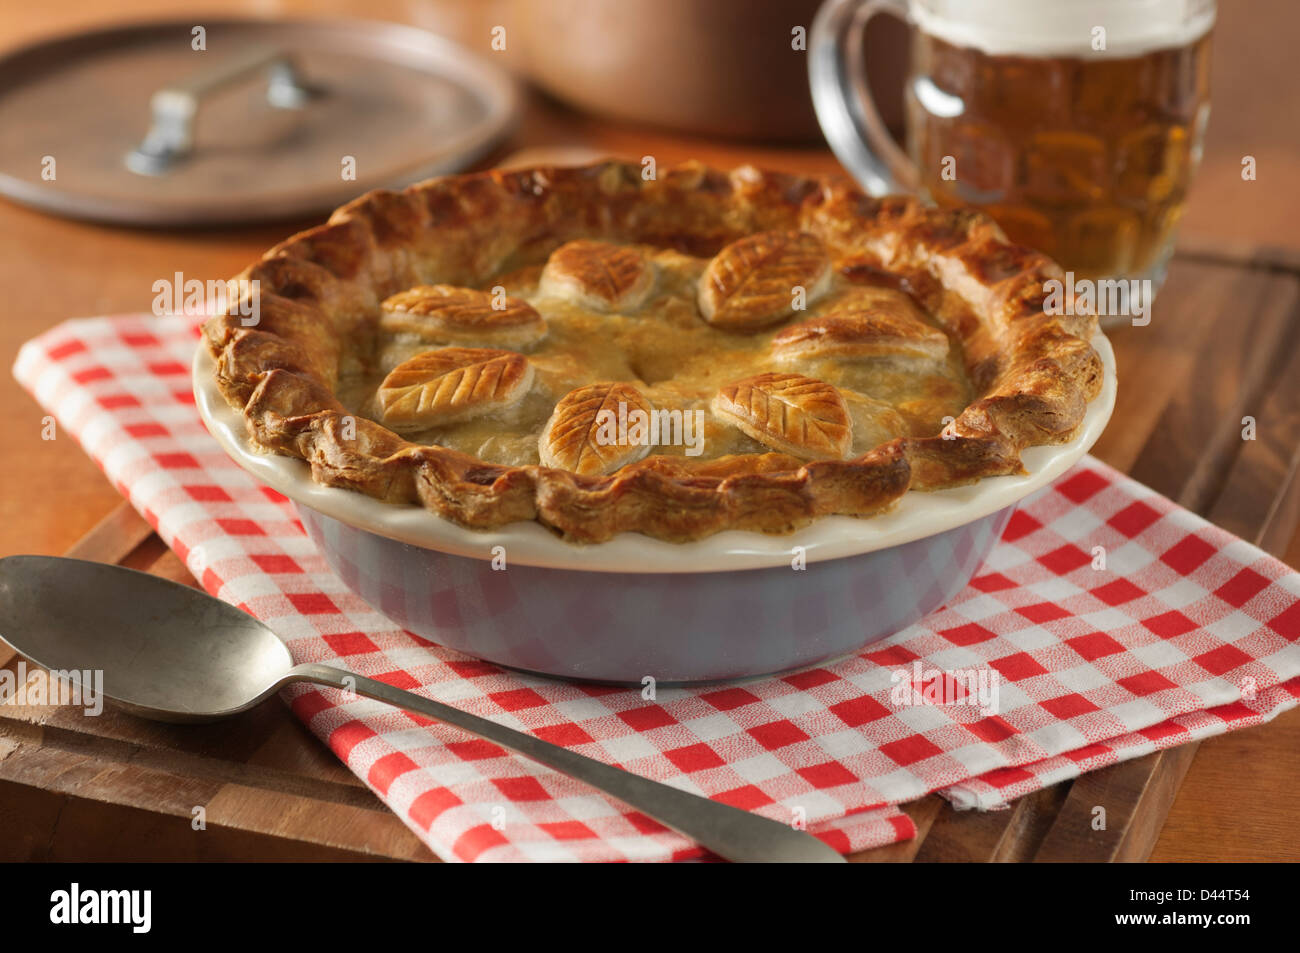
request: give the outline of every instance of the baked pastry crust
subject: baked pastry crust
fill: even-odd
[[[421,285],[392,295],[382,303],[379,328],[396,336],[409,336],[430,344],[444,345],[459,344],[488,345],[512,349],[531,346],[546,336],[547,326],[542,316],[527,302],[507,295],[446,285]]]
[[[780,452],[804,459],[844,459],[852,445],[852,422],[843,397],[837,388],[823,381],[797,374],[768,372],[725,385],[712,400],[712,408],[718,416],[733,423],[754,439]]]
[[[655,282],[654,266],[635,250],[619,244],[581,239],[567,243],[554,251],[549,257],[541,278],[541,291],[545,294],[573,297],[581,304],[592,310],[627,313],[636,311],[645,301]]]
[[[646,456],[650,448],[648,443],[601,439],[601,429],[603,421],[618,417],[619,408],[637,410],[647,415],[654,409],[649,401],[632,385],[622,382],[598,382],[571,391],[560,400],[544,428],[540,441],[540,458],[543,465],[587,475],[609,473]]]
[[[444,177],[397,191],[374,191],[337,210],[326,223],[279,244],[239,277],[258,282],[258,324],[248,327],[239,302],[204,324],[221,393],[244,414],[254,444],[307,461],[316,480],[394,503],[417,503],[464,526],[486,528],[535,519],[573,541],[601,541],[625,530],[682,542],[730,528],[785,533],[826,514],[869,516],[891,507],[908,489],[929,490],[1022,471],[1019,454],[1027,446],[1070,441],[1101,386],[1102,364],[1089,343],[1097,324],[1092,314],[1046,315],[1047,282],[1064,274],[1044,255],[1009,243],[993,221],[977,211],[930,209],[907,197],[869,198],[844,180],[763,172],[747,166],[726,174],[689,162],[646,181],[636,163],[611,161],[580,168],[545,168]],[[792,426],[750,425],[772,452],[736,452],[705,460],[653,452],[602,473],[570,469],[564,443],[548,425],[556,466],[495,464],[451,447],[413,442],[343,402],[338,387],[373,354],[382,321],[401,310],[384,304],[418,286],[482,289],[516,268],[539,265],[574,240],[639,246],[713,258],[698,288],[699,317],[734,335],[768,333],[795,314],[785,337],[790,374],[818,381],[802,360],[879,358],[911,361],[939,351],[931,329],[840,313],[800,320],[790,292],[797,284],[807,304],[816,301],[830,279],[905,292],[944,335],[963,368],[976,398],[938,432],[900,435],[874,446],[846,450],[831,396],[822,391],[827,430],[819,437]],[[551,274],[610,311],[632,308],[654,267],[615,269],[609,281],[584,272],[581,261]],[[520,391],[535,358],[501,358],[505,397],[488,388],[501,402]],[[869,398],[842,401],[850,435],[861,439],[866,430],[854,422]],[[721,386],[712,406],[740,420],[723,394],[735,381]],[[827,354],[798,353],[798,347],[831,347]]]
[[[384,424],[396,431],[423,430],[487,413],[503,411],[517,404],[527,392],[533,380],[534,370],[523,356],[511,351],[475,348],[449,347],[424,352],[400,364],[386,375],[377,392]]]
[[[883,293],[880,289],[865,289],[853,297],[847,306],[785,328],[772,341],[772,352],[779,360],[788,361],[825,357],[846,360],[885,357],[907,357],[934,360],[942,359],[949,352],[950,342],[944,333],[924,322],[918,309],[907,298]]]
[[[831,272],[830,261],[821,241],[810,232],[795,230],[763,231],[727,244],[713,259],[700,282],[699,307],[703,318],[714,326],[733,331],[752,331],[788,317],[795,311],[796,288],[808,304],[819,297],[826,289]]]

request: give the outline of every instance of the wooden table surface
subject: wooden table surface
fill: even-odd
[[[1300,567],[1300,230],[1300,155],[1295,124],[1286,121],[1300,101],[1300,79],[1291,67],[1287,38],[1300,28],[1300,6],[1277,0],[1222,3],[1215,61],[1215,118],[1170,277],[1147,328],[1122,328],[1113,334],[1121,381],[1119,405],[1095,455],[1287,561]],[[0,357],[10,364],[21,342],[67,317],[148,309],[154,280],[177,271],[202,280],[232,276],[269,245],[309,222],[223,230],[161,231],[118,229],[57,219],[0,201]],[[1162,829],[1150,832],[1150,860],[1298,860],[1300,709],[1263,726],[1212,739],[1181,755],[1157,778],[1182,777],[1170,790],[1149,793],[1172,801]],[[118,507],[120,498],[71,439],[41,440],[43,411],[6,375],[0,375],[0,443],[5,483],[0,499],[0,553],[63,553]],[[533,94],[520,129],[496,157],[521,148],[577,146],[625,156],[654,155],[661,164],[694,157],[725,167],[747,162],[794,171],[832,171],[838,167],[826,149],[760,146],[688,137],[584,117]],[[76,859],[78,843],[98,844],[97,857],[132,857],[130,845],[148,841],[150,819],[109,842],[92,808],[53,802],[34,789],[0,785],[0,822],[24,821],[32,855]],[[87,1],[56,5],[7,5],[0,12],[0,48],[38,35],[105,19],[101,8]],[[483,16],[454,1],[419,3],[332,3],[314,10],[411,20],[476,37]],[[305,730],[281,729],[261,757],[318,771],[336,784],[341,766]],[[926,800],[908,808],[923,827],[990,822],[943,817]],[[1108,786],[1127,784],[1124,772],[1109,771],[1075,782],[1104,800]],[[131,0],[115,5],[120,16],[172,12],[163,0]],[[383,855],[421,856],[422,846],[403,841],[400,824]],[[246,13],[299,12],[306,4],[247,1]],[[275,856],[273,845],[250,836],[242,849],[245,856]],[[1246,153],[1258,158],[1260,179],[1244,183],[1238,171]],[[1259,440],[1240,440],[1241,416],[1258,419]],[[1038,808],[1028,800],[1012,823],[1032,826]],[[1003,837],[1009,821],[995,821],[986,837]],[[59,851],[41,853],[38,845],[56,843]],[[947,843],[934,829],[930,845]],[[0,764],[9,753],[0,737]]]

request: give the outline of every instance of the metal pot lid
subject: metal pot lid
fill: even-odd
[[[0,192],[19,202],[63,215],[133,225],[189,225],[245,222],[309,214],[331,209],[372,188],[398,186],[464,168],[503,137],[515,120],[519,100],[513,81],[503,72],[443,38],[415,27],[370,21],[221,19],[203,22],[202,49],[197,49],[194,20],[135,24],[47,40],[17,50],[0,59]]]

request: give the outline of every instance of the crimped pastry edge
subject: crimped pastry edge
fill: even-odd
[[[639,163],[608,161],[584,167],[494,171],[435,179],[402,190],[372,192],[337,210],[326,223],[279,244],[238,277],[260,281],[262,322],[244,328],[237,303],[203,327],[223,397],[243,413],[251,439],[261,448],[307,460],[315,480],[395,503],[416,503],[463,526],[483,529],[534,519],[573,541],[598,542],[628,530],[670,541],[692,541],[728,528],[784,533],[828,514],[869,516],[889,508],[910,489],[936,489],[1020,471],[1023,447],[1070,441],[1101,385],[1102,363],[1087,341],[1097,329],[1095,316],[1045,316],[1046,281],[1063,275],[1048,257],[1008,242],[992,220],[973,210],[932,210],[909,198],[871,199],[841,179],[763,172],[747,166],[725,174],[693,162],[661,171],[657,180],[643,180]],[[348,414],[332,392],[350,339],[373,335],[382,299],[413,284],[479,284],[513,262],[542,259],[549,250],[577,236],[654,243],[707,255],[745,234],[786,226],[818,234],[841,270],[863,268],[894,273],[963,347],[969,374],[980,396],[937,437],[894,439],[852,460],[805,462],[779,454],[753,454],[689,465],[661,456],[634,463],[608,476],[588,477],[543,466],[498,466],[448,448],[412,444],[369,419]]]

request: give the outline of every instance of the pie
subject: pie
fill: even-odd
[[[484,529],[534,519],[573,542],[596,542],[628,530],[679,543],[729,529],[787,532],[827,514],[870,516],[892,507],[907,491],[936,489],[1022,471],[1021,449],[1071,440],[1102,383],[1102,364],[1089,343],[1098,328],[1094,315],[1046,313],[1047,281],[1064,275],[1045,255],[1009,243],[997,226],[978,211],[931,209],[905,197],[869,198],[842,180],[739,169],[727,174],[690,162],[645,179],[639,164],[611,161],[581,168],[549,168],[443,177],[399,191],[375,191],[337,210],[326,223],[280,243],[241,275],[258,319],[249,327],[249,301],[237,302],[203,327],[222,394],[245,417],[250,440],[261,449],[306,460],[315,480],[399,504],[418,504],[460,525]]]

